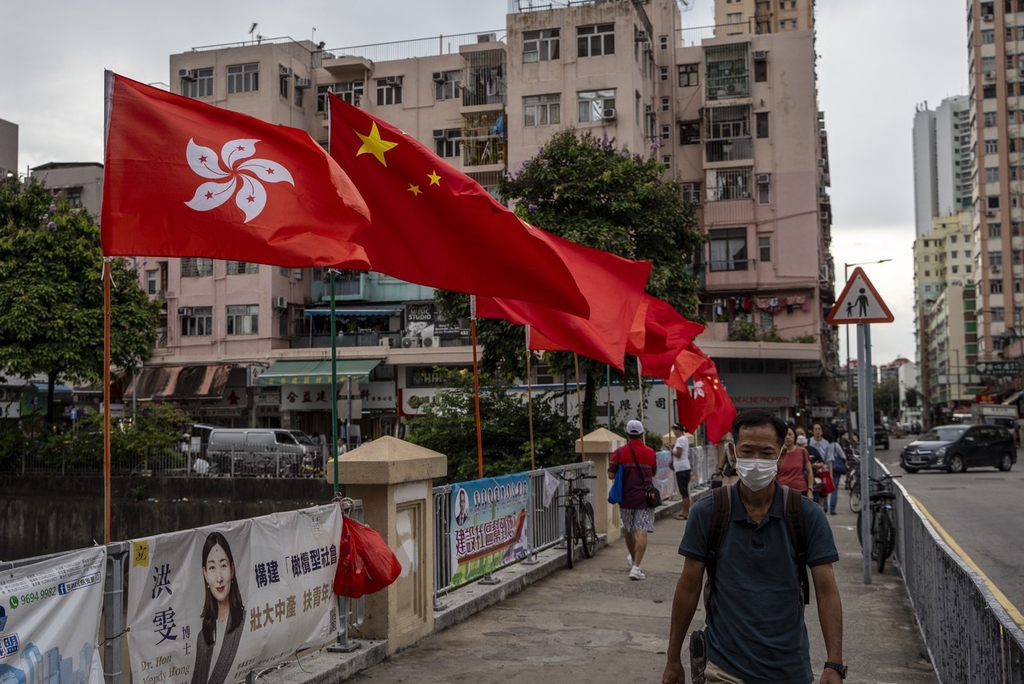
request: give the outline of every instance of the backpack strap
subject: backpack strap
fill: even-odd
[[[809,605],[809,583],[806,560],[807,556],[807,538],[802,501],[803,495],[798,491],[787,486],[782,486],[785,499],[785,518],[791,542],[793,546],[798,566],[798,573],[802,605]]]
[[[717,559],[731,515],[731,491],[735,485],[712,488],[712,512],[711,523],[707,540],[707,556],[706,565],[707,579],[704,590],[704,601],[705,611],[709,612],[712,593],[714,588],[717,565]]]

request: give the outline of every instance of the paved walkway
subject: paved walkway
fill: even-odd
[[[573,570],[564,569],[353,677],[350,682],[426,683],[495,681],[537,683],[580,681],[589,684],[645,682],[660,682],[665,660],[672,596],[682,561],[676,550],[686,523],[667,517],[658,520],[643,565],[647,581],[629,581],[624,540],[601,549],[594,558],[580,561]],[[938,682],[932,668],[921,656],[924,649],[904,587],[896,570],[887,567],[884,575],[875,575],[871,585],[864,585],[860,550],[845,490],[840,496],[841,512],[830,519],[842,560],[835,566],[842,593],[844,612],[844,652],[852,683],[932,684]],[[814,600],[806,611],[815,669],[826,660]],[[694,623],[704,623],[701,608]],[[673,513],[676,504],[659,513]]]

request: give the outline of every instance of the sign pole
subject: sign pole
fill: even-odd
[[[861,510],[860,518],[864,580],[865,585],[871,585],[871,541],[870,479],[874,473],[874,431],[873,392],[870,346],[870,324],[859,323],[857,329],[859,441],[861,448],[860,468]]]

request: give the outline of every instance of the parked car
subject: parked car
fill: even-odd
[[[888,431],[884,425],[880,424],[875,424],[874,431],[874,438],[875,448],[888,450],[890,446],[890,440]]]
[[[221,473],[252,474],[272,474],[276,473],[297,474],[306,457],[315,454],[316,448],[304,433],[282,429],[217,428],[210,431],[206,452],[208,461]]]
[[[907,473],[914,473],[921,469],[941,469],[956,473],[963,472],[971,467],[996,467],[1002,471],[1009,471],[1018,459],[1013,436],[1005,427],[989,425],[969,425],[955,424],[933,428],[905,447],[900,453],[900,465]]]

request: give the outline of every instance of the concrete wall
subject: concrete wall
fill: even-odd
[[[114,479],[112,485],[112,541],[124,540],[301,508],[331,501],[334,489],[323,480],[307,479],[283,480],[278,479],[178,478],[135,477]],[[103,542],[103,481],[98,477],[53,478],[16,477],[5,480],[5,495],[0,501],[0,559],[11,560],[84,547]],[[138,493],[143,500],[136,500],[134,493]]]

